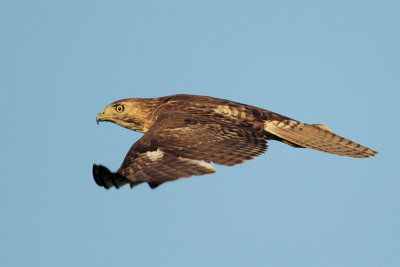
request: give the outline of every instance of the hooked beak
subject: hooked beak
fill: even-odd
[[[97,125],[98,124],[100,124],[98,123],[105,120],[104,116],[105,112],[104,110],[98,114],[96,118]]]
[[[99,122],[105,121],[109,121],[114,122],[114,120],[116,116],[111,115],[107,114],[106,113],[106,109],[102,111],[97,115],[96,120],[97,124],[99,124]]]

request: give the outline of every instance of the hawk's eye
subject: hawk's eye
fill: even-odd
[[[120,113],[124,111],[124,106],[122,105],[116,105],[115,108],[118,113]]]

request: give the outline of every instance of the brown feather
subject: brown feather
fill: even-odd
[[[256,107],[227,100],[204,96],[186,95],[174,95],[165,97],[140,99],[141,98],[124,99],[112,103],[97,116],[97,121],[110,121],[129,129],[146,133],[143,137],[133,144],[117,173],[113,173],[103,166],[93,165],[93,175],[97,184],[106,188],[122,186],[129,183],[132,187],[146,181],[152,189],[167,181],[171,181],[184,177],[214,173],[215,169],[210,163],[232,166],[254,158],[265,152],[267,148],[267,140],[276,140],[294,147],[303,147],[337,155],[362,158],[374,156],[377,152],[335,134],[326,126],[318,124],[305,124],[276,113]],[[122,104],[122,110],[117,111],[115,107]]]
[[[280,122],[276,121],[269,121],[265,123],[265,130],[281,138],[297,145],[327,153],[358,158],[364,158],[377,155],[377,152],[333,133],[332,131],[318,125],[311,125],[292,120]]]

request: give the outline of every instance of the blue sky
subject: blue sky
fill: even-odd
[[[167,1],[1,1],[0,6],[0,95],[2,110],[1,142],[0,233],[0,262],[2,266],[400,266],[400,183],[398,150],[400,68],[399,1]],[[305,122],[326,124],[336,132],[380,152],[376,158],[362,160],[335,156],[304,149],[296,149],[272,141],[266,154],[245,164],[233,167],[217,166],[217,174],[176,181],[152,191],[147,185],[106,191],[94,184],[91,172],[92,163],[100,163],[116,171],[130,146],[142,135],[109,123],[95,124],[96,114],[112,101],[130,97],[157,97],[176,93],[199,94],[225,98],[271,110]]]

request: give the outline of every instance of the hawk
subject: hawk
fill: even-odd
[[[124,127],[144,134],[137,142],[133,144],[117,172],[112,172],[102,165],[93,164],[93,175],[96,183],[107,189],[114,187],[119,188],[127,183],[132,187],[145,182],[153,189],[166,182],[196,175],[212,174],[216,171],[212,163],[231,166],[244,162],[262,154],[267,150],[267,140],[276,140],[296,148],[308,148],[327,153],[357,158],[366,158],[377,155],[378,152],[337,135],[325,125],[317,124],[306,124],[276,113],[256,107],[227,100],[204,96],[180,94],[156,98],[136,98],[124,99],[113,102],[97,115],[96,122],[106,121],[112,122]]]

